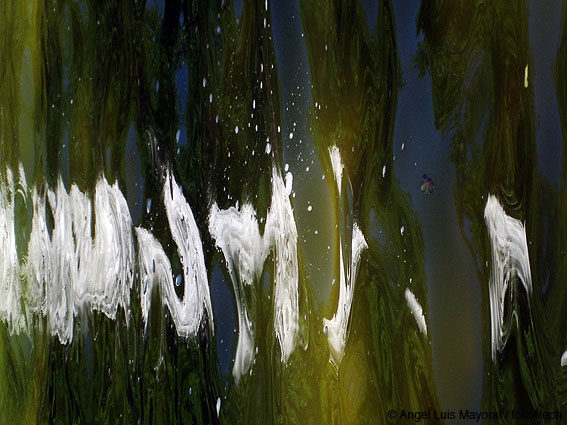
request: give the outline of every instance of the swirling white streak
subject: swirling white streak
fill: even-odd
[[[0,251],[0,316],[8,323],[10,330],[15,331],[19,330],[23,325],[23,321],[20,309],[19,265],[16,248],[14,213],[15,195],[12,171],[9,168],[6,172],[6,183],[0,186],[0,240],[2,244]]]
[[[274,328],[281,350],[281,360],[285,363],[295,348],[298,331],[299,303],[298,294],[298,281],[297,230],[289,197],[291,192],[292,180],[291,174],[287,173],[285,183],[277,167],[272,168],[272,195],[270,207],[267,214],[263,237],[260,234],[255,211],[251,205],[246,202],[239,210],[233,207],[226,210],[219,210],[216,204],[212,206],[209,219],[209,230],[216,242],[217,247],[223,252],[235,290],[239,317],[239,335],[233,372],[236,381],[249,370],[254,357],[253,348],[254,329],[249,320],[243,293],[244,285],[252,285],[255,280],[259,279],[265,261],[270,251],[273,250],[275,267]]]
[[[200,234],[191,209],[174,177],[168,170],[163,190],[164,203],[171,233],[176,244],[182,267],[185,282],[183,300],[178,299],[173,286],[167,289],[165,300],[172,314],[178,334],[185,337],[194,336],[197,332],[205,311],[206,311],[209,319],[210,329],[214,329],[212,309],[207,274],[204,261],[204,256]]]
[[[67,192],[60,177],[54,189],[39,190],[34,187],[31,191],[31,203],[33,211],[27,256],[20,270],[16,246],[14,215],[15,196],[20,193],[25,201],[29,193],[22,167],[20,166],[19,188],[15,190],[12,172],[7,169],[5,181],[0,186],[0,240],[5,248],[0,251],[0,318],[6,322],[12,332],[21,331],[32,314],[41,313],[47,317],[48,329],[64,344],[72,341],[74,317],[84,306],[99,311],[114,320],[119,308],[125,309],[127,321],[129,317],[130,293],[134,280],[135,255],[131,219],[126,200],[116,182],[111,186],[102,175],[97,181],[94,198],[94,215],[91,199],[75,185]],[[192,337],[197,331],[205,309],[208,313],[212,323],[212,311],[201,240],[192,212],[175,180],[168,173],[164,189],[164,202],[172,235],[177,245],[186,280],[183,302],[175,294],[169,261],[158,242],[148,233],[139,228],[136,232],[141,249],[139,265],[143,279],[149,275],[148,261],[153,265],[157,258],[159,272],[157,281],[161,284],[164,302],[170,310],[179,335]],[[142,280],[143,319],[147,320],[150,299],[146,280]],[[48,223],[48,213],[54,218],[50,235]],[[91,234],[91,222],[95,220],[95,236]],[[24,315],[21,305],[26,306]],[[20,277],[25,284],[20,285]]]
[[[407,304],[421,332],[425,335],[427,335],[427,327],[422,307],[411,290],[407,287],[405,291],[405,296]]]
[[[176,306],[175,302],[170,302],[170,298],[175,297],[173,301],[177,298],[174,289],[174,284],[172,270],[170,261],[164,251],[162,246],[149,231],[140,227],[136,227],[135,232],[138,245],[138,264],[141,278],[140,293],[143,320],[146,327],[148,322],[154,285],[159,285],[162,298],[164,303],[170,310],[174,310]]]
[[[291,184],[286,185],[277,169],[273,166],[272,173],[272,195],[270,208],[267,215],[264,233],[265,243],[274,248],[274,260],[276,267],[275,273],[274,320],[274,329],[281,348],[281,359],[285,363],[294,349],[298,333],[299,301],[298,289],[299,277],[297,250],[297,229],[289,197],[291,193]],[[286,175],[286,181],[290,180]]]
[[[331,353],[331,361],[338,369],[344,355],[344,349],[346,345],[349,319],[351,310],[358,264],[363,250],[367,248],[367,244],[363,235],[356,222],[353,227],[352,242],[352,256],[350,260],[350,276],[345,275],[342,245],[339,245],[340,256],[339,297],[337,310],[332,319],[323,319],[324,325],[327,329],[329,346]]]
[[[171,264],[161,245],[149,231],[140,227],[135,228],[138,245],[138,263],[141,281],[140,292],[143,319],[147,328],[152,293],[154,285],[159,285],[162,302],[169,310],[178,334],[183,337],[195,337],[198,331],[205,311],[208,315],[210,328],[214,330],[210,296],[201,239],[191,208],[186,201],[178,184],[168,170],[166,176],[163,191],[165,209],[173,239],[176,243],[185,281],[183,299],[178,298],[175,290]]]
[[[329,153],[332,167],[335,178],[336,183],[339,196],[341,196],[342,179],[343,168],[344,168],[341,157],[339,149],[335,144],[329,148]]]
[[[134,282],[135,254],[132,230],[132,222],[127,203],[117,184],[110,185],[102,175],[97,181],[94,196],[94,214],[90,197],[73,184],[68,194],[60,177],[54,189],[31,189],[31,203],[33,210],[27,255],[20,270],[16,246],[14,215],[15,196],[20,193],[26,202],[29,193],[22,167],[20,166],[19,188],[15,190],[12,172],[7,169],[5,181],[0,183],[0,241],[5,249],[0,251],[0,319],[5,321],[12,332],[19,332],[30,322],[33,314],[42,314],[46,316],[49,331],[65,344],[72,341],[74,318],[83,307],[99,311],[114,320],[120,307],[126,312],[125,317],[129,319],[130,292]],[[164,187],[164,202],[172,236],[177,245],[186,280],[184,296],[182,302],[175,294],[170,264],[159,243],[149,234],[137,228],[138,243],[141,248],[139,265],[142,278],[149,276],[148,260],[153,265],[158,258],[159,278],[164,302],[170,310],[179,335],[192,337],[197,331],[205,309],[212,323],[212,312],[201,240],[192,212],[175,180],[168,173]],[[143,318],[147,320],[150,299],[144,290],[148,282],[142,279]],[[51,233],[48,224],[48,213],[54,218]],[[91,234],[91,222],[95,220],[95,236]]]
[[[339,298],[336,312],[331,319],[322,319],[327,332],[328,341],[331,354],[330,361],[338,368],[342,360],[347,340],[347,334],[350,315],[351,310],[358,265],[363,250],[368,247],[363,234],[356,223],[354,223],[351,239],[351,259],[345,259],[342,247],[342,241],[339,241],[339,267],[340,271],[339,280]],[[340,200],[341,196],[342,174],[344,168],[338,147],[333,145],[329,150],[330,157]],[[350,261],[350,266],[349,275],[346,274],[344,266],[345,261]]]
[[[504,328],[504,310],[505,296],[509,286],[513,283],[513,279],[517,277],[530,297],[532,291],[532,282],[526,234],[524,225],[518,220],[508,216],[495,196],[489,195],[485,208],[484,215],[490,240],[491,248],[492,265],[489,286],[491,317],[491,338],[492,360],[496,360],[497,352],[501,352],[507,341],[507,333]]]
[[[134,252],[132,236],[132,224],[126,201],[116,183],[111,187],[104,177],[99,177],[95,192],[95,239],[91,234],[92,206],[89,197],[73,185],[69,195],[59,177],[56,189],[47,191],[47,199],[53,218],[53,228],[51,237],[48,232],[45,197],[38,194],[35,187],[32,192],[33,219],[24,274],[28,279],[26,298],[31,312],[41,312],[47,316],[49,329],[53,335],[57,335],[62,343],[72,342],[74,317],[83,306],[102,312],[111,319],[115,319],[119,306],[128,312],[130,293],[133,283]]]
[[[259,277],[269,250],[265,248],[264,240],[260,235],[255,209],[247,203],[242,206],[240,210],[233,207],[220,211],[216,203],[211,208],[209,220],[209,232],[215,240],[217,246],[223,253],[234,288],[239,322],[239,333],[233,368],[233,375],[237,384],[242,375],[248,372],[254,359],[254,327],[249,318],[244,291],[244,286],[253,284]]]
[[[114,319],[119,307],[129,310],[129,296],[134,274],[134,248],[132,238],[132,223],[126,202],[116,183],[112,187],[102,176],[97,182],[95,194],[95,238],[91,236],[92,206],[90,199],[73,184],[69,195],[60,177],[55,189],[46,189],[46,196],[34,188],[31,194],[33,213],[27,256],[22,276],[27,278],[24,300],[28,307],[25,314],[41,313],[47,316],[49,330],[65,344],[73,340],[73,321],[80,308],[88,306]],[[175,293],[170,262],[158,241],[144,229],[136,229],[138,244],[143,318],[147,322],[151,290],[155,283],[160,284],[163,301],[169,309],[179,334],[183,336],[196,335],[205,310],[212,326],[212,312],[201,240],[192,212],[174,178],[168,172],[163,192],[164,203],[172,236],[177,245],[185,277],[185,288],[183,301]],[[248,260],[239,258],[238,274],[243,282],[251,283],[254,275],[258,275],[270,248],[274,250],[276,267],[275,275],[274,328],[282,353],[282,360],[286,361],[294,348],[298,327],[298,287],[297,232],[289,199],[291,184],[285,184],[279,172],[274,167],[272,175],[272,202],[268,215],[263,239],[259,237],[259,232],[252,238],[255,242],[254,253]],[[13,330],[19,330],[25,321],[20,309],[19,276],[14,224],[14,187],[12,175],[8,170],[7,184],[2,185],[0,209],[1,236],[7,249],[2,252],[1,259],[3,266],[1,318],[12,325]],[[53,228],[50,236],[47,221],[49,211],[53,217]]]

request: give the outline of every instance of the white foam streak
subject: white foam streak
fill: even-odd
[[[11,331],[18,331],[23,325],[23,320],[19,303],[20,299],[19,268],[16,246],[14,215],[14,209],[15,197],[13,176],[11,170],[8,169],[6,173],[6,182],[0,186],[0,241],[2,241],[2,246],[0,250],[0,318],[4,320],[8,324]]]
[[[74,293],[72,285],[72,280],[77,262],[74,253],[74,244],[72,226],[72,212],[68,194],[65,190],[62,180],[59,178],[56,192],[49,190],[47,197],[53,216],[53,227],[51,240],[49,245],[51,264],[46,265],[50,269],[47,274],[50,278],[46,281],[44,311],[47,316],[52,334],[57,335],[63,344],[72,340],[73,332],[74,304]]]
[[[427,327],[422,307],[411,290],[408,288],[406,288],[405,293],[405,297],[408,307],[413,315],[418,327],[423,334],[427,336]]]
[[[32,192],[32,200],[33,212],[31,230],[28,246],[28,251],[24,274],[27,276],[27,289],[25,297],[31,312],[45,312],[46,294],[47,286],[51,278],[51,243],[46,222],[46,208],[45,197],[38,195],[36,187]]]
[[[216,203],[211,208],[209,220],[209,232],[216,241],[216,245],[223,253],[234,288],[239,322],[239,333],[233,369],[233,375],[237,384],[242,375],[248,372],[254,359],[254,329],[248,315],[244,290],[244,285],[252,285],[255,280],[259,279],[269,248],[265,250],[264,241],[260,234],[255,212],[252,206],[247,203],[243,205],[240,211],[233,207],[220,211]]]
[[[527,241],[524,225],[518,220],[508,216],[495,196],[489,195],[485,208],[484,215],[490,239],[492,254],[492,268],[489,286],[491,317],[491,326],[492,358],[495,362],[497,352],[502,350],[506,344],[508,332],[504,330],[504,307],[506,291],[514,278],[518,278],[529,296],[532,291],[532,284]]]
[[[216,242],[217,247],[223,252],[235,290],[239,317],[239,336],[233,373],[237,381],[243,373],[248,371],[254,357],[253,348],[254,329],[248,318],[243,290],[244,285],[251,285],[260,278],[264,263],[271,250],[274,254],[275,271],[274,320],[274,330],[281,349],[281,360],[285,363],[295,348],[298,331],[299,303],[298,294],[298,281],[297,230],[289,197],[291,190],[291,174],[287,172],[285,184],[279,171],[273,166],[272,173],[272,193],[271,204],[267,214],[264,235],[260,235],[256,214],[252,206],[246,202],[240,210],[233,207],[220,211],[215,203],[211,209],[209,221],[209,230]]]
[[[281,348],[282,361],[286,362],[295,347],[298,331],[299,304],[298,295],[298,283],[297,230],[289,197],[290,193],[277,169],[273,166],[272,175],[272,192],[271,205],[267,215],[264,235],[267,239],[267,245],[274,247],[274,258],[276,267],[275,274],[274,324],[275,332]]]
[[[211,208],[209,220],[209,229],[211,236],[215,239],[217,248],[221,249],[227,262],[231,276],[245,284],[251,285],[255,279],[259,278],[263,265],[268,253],[260,233],[255,211],[250,204],[246,203],[241,207],[240,211],[233,207],[220,211],[216,203]]]
[[[183,274],[185,283],[183,300],[179,299],[176,294],[173,285],[162,288],[166,290],[166,302],[171,312],[179,335],[187,337],[196,335],[205,311],[207,312],[211,329],[214,329],[212,310],[201,239],[192,211],[174,177],[168,171],[163,191],[165,208],[172,236],[177,246],[180,259],[183,269]]]
[[[347,339],[349,319],[351,310],[358,265],[363,250],[368,247],[363,234],[356,223],[354,223],[351,238],[351,258],[344,258],[343,247],[343,241],[339,239],[339,298],[336,312],[331,319],[322,319],[327,332],[327,336],[331,355],[330,359],[335,367],[339,367],[343,357]],[[339,197],[341,200],[342,177],[344,168],[339,149],[335,144],[329,148],[329,153]],[[351,266],[345,271],[345,262]]]
[[[337,310],[332,319],[323,319],[324,325],[327,329],[329,346],[331,353],[331,362],[338,368],[344,355],[344,349],[346,345],[348,326],[353,297],[358,265],[363,250],[368,247],[363,234],[356,223],[354,223],[351,243],[352,251],[352,255],[350,259],[350,275],[347,276],[344,270],[344,262],[342,244],[339,244],[340,271],[339,282],[340,283]]]
[[[141,281],[140,294],[143,321],[147,329],[152,293],[154,285],[159,285],[162,298],[169,309],[175,311],[175,307],[176,303],[170,303],[171,294],[174,284],[172,270],[170,262],[161,245],[150,232],[143,228],[137,227],[135,231],[138,244],[138,261]],[[177,298],[174,289],[173,296]]]
[[[339,195],[339,197],[341,193],[342,181],[342,174],[344,166],[343,165],[339,149],[335,144],[329,148],[329,153],[332,167],[336,182]]]
[[[133,285],[133,271],[135,258],[132,234],[132,223],[127,203],[117,184],[110,186],[105,178],[100,178],[96,186],[95,203],[95,238],[90,256],[85,256],[88,251],[89,242],[87,237],[84,243],[81,265],[87,263],[91,279],[87,278],[86,301],[91,303],[92,308],[101,311],[110,318],[114,319],[119,306],[127,310],[129,305],[130,291]],[[79,235],[90,234],[78,225],[75,231],[77,241],[80,241]],[[77,208],[82,202],[73,202],[73,217],[79,217]],[[76,288],[83,288],[80,284]]]
[[[90,274],[93,269],[90,264],[93,259],[93,244],[91,231],[92,213],[92,203],[88,196],[80,191],[77,186],[73,185],[70,192],[70,201],[74,208],[74,213],[72,217],[72,222],[75,238],[74,255],[78,259],[74,277],[75,283],[75,293],[79,302],[85,302],[92,297],[89,291],[89,281],[94,277]],[[101,216],[96,222],[97,228],[103,220]],[[103,273],[105,267],[96,273]]]
[[[32,193],[33,216],[25,274],[28,278],[26,297],[31,311],[40,312],[47,316],[50,332],[58,337],[63,344],[72,341],[74,316],[85,306],[102,312],[111,319],[115,319],[119,307],[129,311],[130,290],[133,284],[134,251],[131,229],[132,225],[127,203],[116,183],[111,187],[102,176],[97,182],[95,194],[95,240],[91,235],[92,207],[89,197],[73,185],[69,196],[60,178],[56,190],[48,190],[47,199],[53,218],[53,230],[50,238],[48,230],[45,199],[34,189]]]
[[[68,194],[60,177],[54,189],[30,190],[33,211],[27,256],[21,271],[17,254],[14,221],[14,203],[16,194],[21,194],[26,203],[28,191],[23,168],[20,164],[19,188],[15,191],[12,172],[8,169],[5,180],[0,183],[0,239],[6,249],[0,250],[0,318],[8,323],[12,332],[21,330],[33,313],[46,315],[49,331],[65,344],[72,341],[74,318],[84,307],[100,311],[111,319],[115,319],[119,308],[123,308],[128,322],[130,311],[130,294],[134,282],[135,254],[131,218],[126,200],[116,182],[111,186],[103,176],[98,179],[95,190],[94,202],[74,184]],[[152,235],[142,229],[136,230],[140,253],[139,265],[142,278],[141,292],[143,317],[147,321],[152,284],[159,282],[164,304],[168,305],[179,334],[185,336],[195,336],[206,309],[212,324],[212,312],[201,240],[192,212],[174,178],[168,172],[163,192],[165,207],[172,236],[177,246],[185,277],[185,291],[182,301],[175,294],[171,265],[162,248]],[[25,283],[22,299],[20,277]],[[49,216],[54,219],[50,233]],[[153,280],[147,292],[149,276]],[[95,224],[93,236],[91,231],[93,219]],[[25,304],[25,315],[21,310]]]

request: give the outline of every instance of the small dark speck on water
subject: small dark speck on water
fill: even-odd
[[[424,194],[429,195],[434,191],[435,187],[435,185],[432,179],[427,176],[427,174],[423,174],[422,179],[421,186],[421,190]]]

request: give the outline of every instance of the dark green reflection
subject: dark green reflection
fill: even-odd
[[[73,341],[65,346],[50,331],[48,319],[25,309],[31,289],[23,277],[21,303],[26,330],[15,334],[8,322],[0,321],[0,423],[301,424],[386,424],[388,410],[441,412],[433,376],[429,333],[411,306],[415,296],[428,322],[425,246],[418,214],[394,173],[394,131],[402,78],[392,0],[379,1],[376,21],[370,28],[359,0],[299,0],[300,19],[309,63],[309,89],[291,93],[312,96],[308,115],[309,133],[302,142],[314,149],[332,200],[313,209],[318,231],[331,234],[332,244],[314,267],[308,259],[310,250],[322,252],[298,219],[299,293],[298,339],[286,363],[274,330],[276,258],[269,253],[260,276],[248,287],[232,281],[227,264],[209,231],[209,213],[214,202],[222,209],[251,204],[263,233],[272,195],[273,174],[285,176],[284,154],[294,172],[303,159],[289,157],[289,134],[283,135],[283,92],[275,49],[271,2],[218,0],[110,1],[84,0],[45,0],[33,2],[0,0],[0,190],[21,162],[28,182],[43,199],[61,178],[67,191],[73,183],[92,200],[98,177],[117,184],[127,201],[134,224],[154,234],[170,260],[174,277],[184,274],[169,226],[162,194],[167,170],[175,176],[194,215],[202,241],[214,315],[205,319],[195,339],[180,338],[158,290],[154,291],[147,329],[141,318],[139,275],[131,292],[130,311],[119,310],[116,320],[85,308],[76,316]],[[562,330],[567,294],[564,288],[567,196],[565,181],[554,187],[537,170],[536,121],[526,2],[423,0],[417,26],[425,38],[414,57],[421,72],[431,77],[436,126],[450,142],[457,181],[453,192],[461,232],[475,260],[482,289],[484,360],[484,408],[489,409],[564,409],[567,377],[561,362],[567,339]],[[510,333],[506,346],[493,362],[491,348],[489,291],[491,248],[483,211],[489,194],[495,194],[509,215],[525,223],[534,291],[530,296],[515,281],[504,310]],[[355,226],[360,228],[368,246],[362,252],[348,318],[344,352],[331,353],[326,323],[337,311],[340,285],[329,282],[331,299],[327,300],[314,273],[326,266],[339,283],[341,273],[350,274]],[[242,302],[253,325],[254,361],[249,371],[237,378],[232,371],[238,336],[236,301]],[[21,188],[13,209],[20,266],[25,266],[33,210],[30,195]],[[555,74],[564,145],[566,140],[567,9],[565,5]],[[345,169],[338,189],[329,153],[332,146],[339,150]],[[302,191],[310,197],[314,189],[307,179],[294,181],[292,196]],[[56,223],[49,210],[45,218],[51,233]],[[185,285],[180,278],[176,292],[181,298]],[[567,172],[564,151],[563,177]]]
[[[463,237],[476,261],[479,279],[482,284],[483,344],[485,369],[483,403],[485,409],[502,411],[538,409],[550,411],[561,409],[563,396],[558,381],[562,350],[553,324],[563,296],[562,284],[548,273],[561,268],[549,251],[564,244],[552,229],[564,221],[557,204],[558,192],[538,173],[535,134],[533,71],[528,34],[528,15],[526,2],[453,2],[423,0],[417,25],[425,37],[415,57],[422,73],[429,72],[432,82],[436,125],[451,142],[451,159],[455,167],[457,179],[454,189],[455,204]],[[489,282],[491,273],[491,249],[483,210],[489,194],[495,195],[509,216],[521,220],[526,229],[534,293],[528,294],[519,283],[513,281],[505,301],[504,316],[513,320],[507,344],[493,362],[491,349]],[[503,423],[515,423],[509,416]]]
[[[343,193],[347,205],[336,205],[336,217],[341,230],[349,234],[349,220],[358,222],[368,244],[368,250],[363,252],[355,288],[345,355],[339,368],[334,393],[338,399],[338,415],[341,423],[372,423],[389,409],[426,410],[439,410],[431,369],[431,355],[427,337],[421,333],[406,303],[405,292],[409,288],[426,309],[427,297],[422,233],[415,213],[410,206],[408,196],[401,191],[393,172],[393,132],[401,74],[395,38],[395,25],[391,1],[380,2],[374,36],[367,27],[362,8],[357,1],[333,2],[303,1],[301,7],[312,78],[314,108],[309,116],[313,140],[320,160],[327,165],[327,180],[333,182],[328,149],[335,144],[340,150],[345,166]],[[324,314],[330,318],[333,313],[329,309]],[[339,267],[337,255],[335,268]]]

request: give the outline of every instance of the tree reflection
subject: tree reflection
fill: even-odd
[[[553,376],[558,372],[560,352],[549,332],[552,316],[548,303],[554,304],[552,292],[564,292],[555,285],[546,294],[546,270],[555,268],[546,247],[553,235],[549,228],[555,222],[557,191],[538,173],[533,100],[534,89],[530,72],[533,68],[529,45],[526,2],[491,2],[453,2],[423,0],[417,26],[425,35],[415,61],[423,71],[428,71],[432,81],[436,125],[451,142],[451,160],[455,166],[457,181],[453,192],[462,234],[477,262],[477,270],[482,286],[483,336],[486,377],[484,383],[483,404],[487,410],[522,409],[552,410],[560,407],[560,393]],[[494,362],[491,357],[490,310],[488,283],[490,279],[491,248],[484,216],[484,208],[489,194],[495,195],[508,215],[524,222],[526,229],[534,292],[529,295],[513,280],[504,302],[505,318],[515,317],[507,343]]]
[[[393,132],[401,74],[395,38],[395,25],[391,1],[380,2],[375,32],[373,37],[366,25],[364,14],[358,2],[300,2],[311,69],[314,107],[310,116],[313,140],[321,162],[326,163],[328,181],[334,181],[328,151],[333,144],[339,148],[345,167],[344,179],[352,189],[350,200],[345,194],[347,206],[336,204],[336,217],[341,232],[350,233],[348,220],[358,222],[370,248],[362,254],[359,276],[356,282],[345,355],[338,372],[338,380],[331,391],[338,399],[341,423],[371,422],[377,413],[403,407],[413,411],[439,408],[432,377],[431,358],[428,337],[420,333],[404,298],[406,289],[410,289],[425,306],[427,300],[423,241],[419,222],[406,194],[402,192],[393,173]],[[335,268],[339,268],[339,259],[335,258]]]

